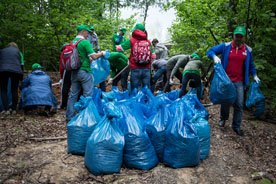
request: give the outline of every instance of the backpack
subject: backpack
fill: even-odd
[[[61,57],[62,61],[63,68],[68,71],[75,70],[80,68],[82,63],[80,60],[78,52],[77,47],[76,47],[81,40],[85,40],[83,39],[79,39],[74,45],[72,42],[68,45],[64,46]]]
[[[134,62],[138,65],[146,65],[150,63],[151,59],[151,53],[152,55],[151,48],[151,44],[149,40],[138,40],[134,43],[133,48],[133,50],[132,50]]]

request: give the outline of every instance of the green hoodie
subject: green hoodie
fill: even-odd
[[[128,64],[128,59],[123,53],[117,52],[112,52],[111,54],[110,52],[110,57],[108,59],[110,63],[111,74],[111,78],[113,78],[116,74],[117,73],[127,66]]]

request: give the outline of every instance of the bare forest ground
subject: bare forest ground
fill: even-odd
[[[83,156],[78,156],[67,154],[67,143],[66,139],[42,141],[33,140],[33,138],[58,137],[66,137],[65,110],[58,110],[56,114],[51,117],[44,117],[36,114],[26,115],[20,110],[16,115],[4,116],[0,116],[0,183],[89,183],[167,183],[171,184],[176,183],[223,183],[227,184],[238,183],[276,183],[276,125],[259,120],[252,119],[248,110],[244,112],[242,127],[245,132],[245,137],[238,137],[231,129],[231,118],[227,123],[226,127],[223,130],[216,125],[219,119],[219,105],[206,107],[210,114],[209,122],[211,131],[211,148],[209,157],[203,161],[198,166],[178,169],[174,169],[161,164],[149,171],[132,170],[122,167],[121,172],[116,174],[101,176],[94,176],[85,168]],[[58,73],[51,73],[50,75],[54,83],[58,81]],[[59,86],[54,86],[53,90],[59,100],[60,92]]]

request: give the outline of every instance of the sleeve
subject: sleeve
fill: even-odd
[[[181,61],[181,58],[179,58],[176,63],[176,64],[173,69],[171,74],[170,78],[173,78],[176,73],[178,70],[181,64],[182,61],[183,63],[183,58]]]
[[[249,52],[249,72],[252,76],[256,76],[257,74],[255,67],[255,65],[253,61],[253,59],[252,52]]]
[[[124,42],[120,45],[123,50],[123,51],[127,50],[131,48],[131,45],[130,40],[128,40]]]
[[[98,52],[100,49],[99,44],[99,40],[97,36],[96,37],[96,42]]]
[[[21,91],[22,89],[28,87],[30,82],[30,75],[25,79],[23,80],[20,86]]]
[[[214,47],[213,47],[207,51],[207,55],[210,59],[214,59],[212,58],[216,55],[219,55],[223,53],[223,50],[225,46],[225,43],[221,43],[223,44],[218,45]]]
[[[87,40],[83,40],[81,41],[86,51],[88,57],[89,56],[90,56],[95,53],[95,52],[92,47],[89,41]]]
[[[19,51],[19,52],[21,59],[20,58],[21,62],[21,65],[24,65],[24,59],[23,55],[21,51]]]
[[[63,79],[64,69],[62,61],[62,56],[61,54],[60,63],[60,70],[59,68],[60,72],[60,79]]]
[[[116,72],[113,70],[111,70],[110,78],[113,78],[115,76]]]

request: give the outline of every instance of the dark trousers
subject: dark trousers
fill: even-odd
[[[118,83],[121,79],[121,84],[123,91],[127,90],[128,86],[128,76],[130,71],[130,67],[129,67],[123,71],[118,77],[113,80],[112,85],[113,86],[117,86]],[[117,73],[121,72],[120,71],[116,73],[115,75],[116,77]]]
[[[63,81],[61,89],[61,103],[60,107],[62,108],[66,108],[67,106],[68,99],[71,86],[71,71],[66,71],[65,69],[63,77]]]
[[[163,81],[159,83],[158,87],[161,92],[163,89],[163,84],[167,82],[166,70],[166,66],[163,66],[158,69],[153,77],[152,82],[151,91],[154,92],[155,86],[157,81],[160,79]]]
[[[194,84],[197,91],[197,96],[200,101],[201,91],[201,80],[199,75],[194,73],[186,73],[183,77],[181,90],[180,91],[179,97],[181,97],[187,93],[187,92],[186,88],[188,83],[190,79],[194,79],[195,83]]]
[[[106,85],[104,80],[102,83],[101,81],[100,85],[99,83],[101,91],[105,92],[106,90]]]
[[[12,110],[16,110],[18,102],[18,89],[19,81],[22,80],[22,75],[10,72],[0,72],[0,80],[1,94],[1,98],[3,105],[5,111],[7,111],[9,107],[7,106],[9,105],[8,96],[7,91],[8,93],[8,85],[9,77],[11,80],[11,84],[12,102],[12,107],[11,105]]]
[[[167,80],[164,88],[164,92],[170,92],[171,90],[170,89],[171,85],[169,83],[170,78],[172,71],[172,69],[168,69],[167,67],[166,72]],[[182,82],[182,73],[178,70],[175,74],[175,75],[180,81],[181,84]]]

